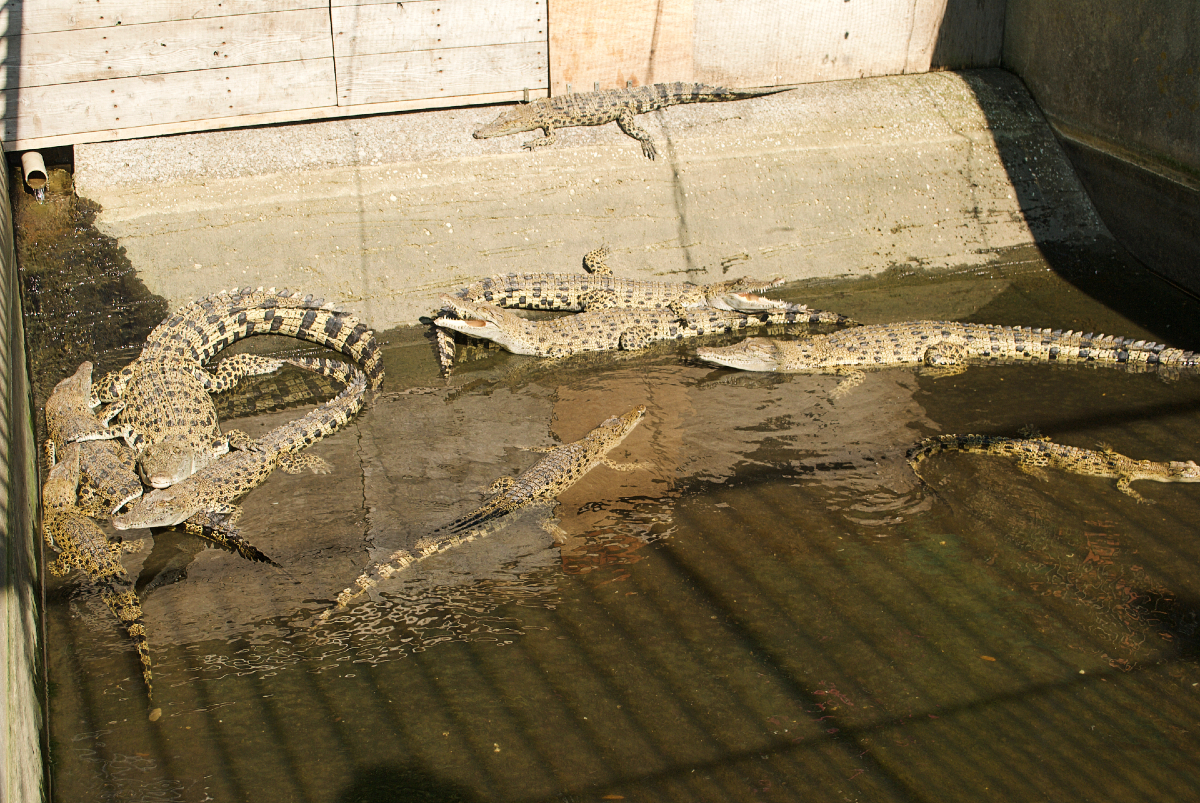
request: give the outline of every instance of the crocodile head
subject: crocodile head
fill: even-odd
[[[781,366],[775,342],[767,338],[749,338],[737,344],[725,347],[698,348],[697,353],[698,359],[718,365],[748,371],[777,371]]]
[[[711,294],[708,298],[709,305],[715,308],[727,311],[748,313],[775,310],[785,310],[790,306],[787,302],[769,298],[749,292],[727,292]]]
[[[147,445],[138,460],[138,469],[143,479],[149,486],[158,489],[166,488],[185,479],[211,462],[202,458],[195,448],[185,443],[169,441]]]
[[[113,517],[112,522],[115,528],[120,530],[155,527],[170,527],[181,523],[199,511],[201,507],[196,501],[196,495],[190,487],[191,483],[184,483],[172,487],[154,490],[143,495],[129,506],[125,513]]]
[[[610,448],[620,443],[636,426],[644,417],[647,410],[646,405],[640,405],[620,416],[614,416],[607,419],[588,435],[587,438],[598,437],[613,439]]]
[[[458,318],[442,316],[435,319],[434,323],[439,326],[461,332],[471,337],[492,340],[513,353],[522,354],[536,354],[535,340],[531,335],[533,322],[507,310],[489,304],[468,302],[447,294],[440,295],[445,311],[453,313]]]
[[[479,139],[497,137],[539,129],[540,125],[530,119],[526,111],[527,106],[520,106],[503,112],[491,123],[483,126],[473,132],[473,137]]]
[[[90,400],[93,368],[92,363],[84,361],[74,374],[62,380],[56,385],[45,406],[45,412],[48,429],[52,438],[66,440],[74,437],[77,433],[66,431],[81,420],[90,422],[91,416]]]
[[[1200,465],[1193,461],[1172,461],[1169,463],[1168,480],[1178,482],[1200,482]]]

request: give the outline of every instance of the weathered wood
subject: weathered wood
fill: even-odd
[[[468,0],[409,0],[405,2],[331,8],[335,57],[341,58],[408,51],[546,41],[546,0],[489,0],[485,4]]]
[[[734,86],[753,86],[834,80],[903,73],[907,62],[909,37],[913,28],[914,4],[941,3],[945,0],[918,0],[914,3],[898,3],[893,0],[860,0],[832,3],[815,0],[750,0],[733,4],[715,0],[695,0],[695,80]]]
[[[338,105],[345,106],[418,98],[431,98],[505,91],[523,88],[540,89],[548,86],[546,43],[520,43],[506,45],[417,51],[342,58],[337,61]]]
[[[8,22],[4,27],[7,34],[32,34],[170,21],[232,16],[328,7],[328,3],[320,0],[8,0],[4,4]]]
[[[310,60],[106,80],[4,91],[2,111],[5,141],[120,128],[210,119],[245,114],[336,105],[332,58]]]
[[[239,115],[227,117],[137,126],[126,128],[113,128],[70,134],[32,137],[3,142],[4,151],[20,151],[54,147],[62,145],[101,142],[143,137],[166,136],[175,134],[294,122],[331,119],[354,115],[386,114],[430,109],[515,102],[523,100],[524,92],[519,90],[464,96],[427,98],[350,106],[331,106]],[[529,91],[529,100],[548,96],[546,89]]]
[[[693,0],[665,0],[661,2],[644,2],[640,0],[551,0],[550,63],[554,94],[566,93],[568,83],[574,91],[592,91],[598,82],[600,89],[664,82],[693,80]]]
[[[16,48],[6,37],[7,55],[2,64],[11,71],[15,66],[22,88],[117,78],[331,57],[328,13],[324,8],[298,11],[122,26],[103,31],[87,30],[24,35]]]

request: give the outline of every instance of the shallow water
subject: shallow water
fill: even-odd
[[[1048,366],[977,367],[945,379],[898,370],[873,374],[847,397],[831,399],[838,378],[743,375],[696,364],[688,347],[553,366],[485,349],[443,384],[423,332],[387,332],[387,386],[350,427],[312,448],[336,467],[330,476],[277,474],[246,498],[242,532],[284,568],[249,563],[175,531],[158,532],[124,561],[143,598],[162,720],[149,724],[136,654],[96,595],[74,578],[47,580],[45,624],[52,796],[59,801],[710,800],[1183,800],[1195,794],[1200,754],[1200,542],[1200,486],[1139,483],[1143,506],[1105,480],[1052,472],[1043,481],[995,458],[944,454],[925,463],[923,486],[905,464],[904,451],[923,436],[946,431],[1014,435],[1027,424],[1060,441],[1091,448],[1100,440],[1135,458],[1195,459],[1200,380]],[[1197,304],[1101,249],[1065,253],[1010,252],[985,270],[792,287],[785,295],[872,321],[933,317],[1083,329],[1199,346]],[[489,538],[427,561],[316,631],[311,621],[366,565],[480,503],[488,483],[532,465],[536,447],[577,439],[605,418],[643,402],[650,413],[612,458],[646,464],[634,473],[597,468],[562,496],[554,515],[571,537],[557,547],[529,513]],[[223,425],[260,433],[318,402],[283,374],[223,400]],[[34,337],[39,394],[86,356],[109,368],[129,358],[135,336],[86,347]],[[239,418],[259,393],[268,412]]]

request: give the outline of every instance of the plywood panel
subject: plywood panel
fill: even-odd
[[[327,3],[320,0],[7,0],[0,12],[0,29],[10,34],[26,34],[110,27],[179,20],[187,20],[327,7]]]
[[[1,98],[5,141],[109,129],[227,117],[236,115],[336,105],[332,58],[57,85],[5,91]]]
[[[328,11],[320,8],[298,11],[123,26],[101,31],[87,30],[25,35],[17,41],[7,36],[0,41],[4,49],[3,63],[10,77],[16,75],[22,88],[143,75],[321,58],[332,56]]]
[[[488,0],[482,3],[471,0],[410,0],[406,2],[332,8],[332,16],[335,54],[338,58],[431,49],[517,43],[546,42],[546,0]]]
[[[695,0],[695,80],[728,85],[756,86],[844,79],[904,73],[908,58],[908,46],[915,15],[914,3],[891,0],[856,0],[845,2],[822,0],[740,0],[734,3],[717,0]]]
[[[418,51],[351,57],[337,61],[338,104],[342,106],[417,98],[498,92],[524,88],[537,89],[547,87],[547,49],[544,42]]]
[[[693,80],[693,0],[658,0],[654,2],[639,0],[550,0],[550,65],[553,95],[565,93],[569,83],[574,91],[591,91],[598,83],[600,89],[664,82]]]

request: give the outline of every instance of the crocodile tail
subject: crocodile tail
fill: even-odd
[[[717,102],[738,100],[769,95],[791,90],[796,86],[749,88],[729,88],[709,85],[701,83],[690,83],[676,82],[667,84],[657,84],[645,88],[655,91],[658,97],[667,100],[662,105],[667,105],[698,102]]]
[[[137,650],[142,667],[142,672],[149,699],[153,702],[152,665],[148,641],[140,602],[128,578],[124,578],[122,583],[112,580],[100,583],[102,599],[122,624]]]

